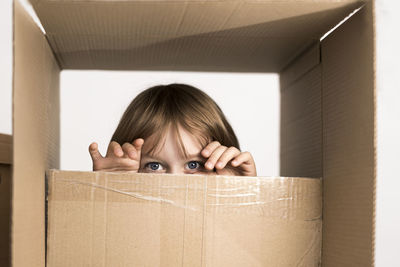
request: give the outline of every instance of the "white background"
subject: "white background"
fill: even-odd
[[[400,70],[399,66],[400,62],[400,55],[399,51],[400,47],[400,1],[390,0],[378,0],[376,4],[376,18],[377,56],[376,60],[377,66],[377,165],[377,185],[376,226],[376,266],[380,267],[393,266],[400,266]]]
[[[377,0],[376,9],[377,47],[377,84],[378,88],[377,95],[377,149],[378,165],[377,172],[376,243],[375,263],[377,267],[400,266],[399,254],[400,248],[400,159],[399,153],[400,149],[400,78],[399,68],[400,56],[399,52],[400,44],[399,32],[400,20],[400,2],[393,0]],[[11,134],[11,68],[12,59],[11,39],[11,0],[0,0],[0,7],[0,109],[0,132]],[[85,113],[95,113],[97,108],[107,109],[110,105],[99,100],[100,95],[97,91],[91,93],[87,92],[87,97],[93,97],[97,104],[87,108]],[[101,126],[88,139],[107,140],[111,133],[104,130],[104,137],[95,135],[99,133],[103,134]],[[125,102],[111,105],[116,108],[106,114],[118,114],[117,108],[122,108],[129,100],[125,98]],[[139,87],[148,85],[143,81],[139,81],[135,79],[133,85]],[[92,76],[92,90],[100,90],[94,80],[100,81]],[[61,76],[63,80],[75,74],[65,73]],[[127,85],[127,87],[122,86],[120,90],[137,90]],[[107,123],[116,123],[110,116]],[[155,80],[157,76],[152,76],[146,82]],[[197,80],[190,83],[199,83],[203,84],[203,80]],[[76,136],[76,140],[82,140],[82,136]],[[88,140],[83,140],[82,146],[87,144]],[[239,131],[240,126],[234,125],[235,129]],[[273,173],[273,168],[266,172]],[[63,128],[63,139],[66,138]],[[224,107],[221,102],[222,109],[230,109]],[[142,72],[140,76],[146,76]],[[134,79],[132,75],[128,79]],[[116,125],[110,125],[110,129]],[[76,154],[82,154],[79,150]]]
[[[258,175],[267,176],[279,176],[279,87],[278,74],[251,74],[176,72],[123,72],[89,71],[63,71],[61,75],[61,169],[84,170],[91,170],[92,166],[87,146],[94,141],[98,142],[101,151],[104,156],[108,144],[123,112],[135,96],[143,90],[158,84],[165,84],[177,82],[190,84],[201,89],[211,96],[219,105],[229,120],[239,140],[242,150],[251,152],[256,162]]]

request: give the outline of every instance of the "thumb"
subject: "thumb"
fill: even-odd
[[[90,144],[89,148],[89,152],[93,162],[103,158],[98,149],[98,144],[95,142],[94,142]]]

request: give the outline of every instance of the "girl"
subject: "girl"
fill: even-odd
[[[248,152],[240,152],[238,141],[230,125],[218,105],[206,94],[197,88],[183,84],[158,85],[148,89],[139,94],[130,104],[124,113],[113,135],[105,157],[99,153],[97,143],[93,143],[88,147],[93,163],[93,171],[126,171],[156,173],[195,174],[206,174],[256,176],[256,168],[252,155]]]

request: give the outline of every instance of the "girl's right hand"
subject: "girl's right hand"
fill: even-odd
[[[141,151],[144,143],[144,139],[138,138],[132,143],[125,143],[121,146],[117,142],[113,141],[109,144],[105,158],[101,155],[98,149],[98,144],[94,142],[90,144],[89,148],[89,152],[91,156],[93,164],[93,171],[129,171],[138,172],[140,165]]]

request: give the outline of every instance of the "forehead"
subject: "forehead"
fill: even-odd
[[[188,131],[181,126],[177,126],[177,128],[172,127],[168,127],[164,132],[161,130],[151,135],[150,137],[146,138],[143,148],[143,153],[155,156],[163,155],[164,156],[173,156],[186,157],[190,155],[198,155],[206,143],[203,139],[200,134],[195,134]]]
[[[194,154],[199,153],[199,150],[201,150],[203,146],[200,141],[199,136],[197,136],[181,128],[180,128],[178,132],[179,136],[176,136],[175,141],[175,143],[180,140],[182,143],[180,144],[184,147],[186,154]],[[172,135],[171,138],[173,138]]]

